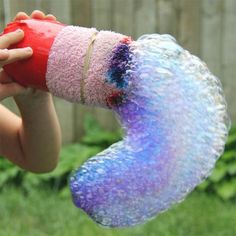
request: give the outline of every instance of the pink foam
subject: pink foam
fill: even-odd
[[[97,30],[93,28],[90,29],[81,27],[68,26],[59,32],[52,46],[50,53],[47,67],[46,80],[47,86],[50,92],[56,96],[61,97],[72,102],[81,102],[80,88],[82,79],[86,53],[91,42],[91,38]],[[105,77],[112,54],[112,51],[119,42],[124,36],[120,34],[109,31],[100,31],[97,35],[93,45],[93,50],[91,55],[89,68],[87,76],[84,81],[84,90],[85,104],[104,107],[107,107],[106,99],[113,93],[117,92],[117,89],[112,85],[105,82]]]

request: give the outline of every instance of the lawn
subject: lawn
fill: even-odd
[[[143,225],[127,229],[108,229],[102,228],[90,220],[87,215],[73,206],[69,197],[62,197],[51,191],[41,189],[37,189],[26,197],[18,190],[8,188],[0,193],[0,236],[55,236],[134,236],[225,236],[232,236],[236,235],[236,203],[230,202],[223,202],[214,196],[210,196],[203,193],[194,192],[183,202],[174,207],[170,210],[160,215],[153,220]]]

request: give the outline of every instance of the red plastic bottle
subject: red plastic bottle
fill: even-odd
[[[21,28],[24,32],[24,39],[20,42],[16,44],[11,46],[10,48],[15,48],[30,47],[33,49],[33,53],[32,57],[26,60],[18,61],[14,63],[4,66],[4,70],[17,82],[23,86],[35,88],[47,91],[46,81],[45,78],[47,67],[47,63],[50,50],[54,40],[59,31],[67,26],[56,21],[40,20],[29,19],[27,20],[22,20],[13,22],[7,25],[7,26],[4,30],[3,34],[9,33]]]

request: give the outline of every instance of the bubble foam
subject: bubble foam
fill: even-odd
[[[144,35],[135,42],[130,43],[130,65],[123,76],[129,81],[123,87],[123,93],[125,97],[120,104],[114,104],[112,108],[116,112],[125,132],[125,136],[123,140],[111,146],[86,162],[71,176],[70,183],[74,203],[85,211],[94,220],[105,227],[125,227],[143,223],[169,208],[174,204],[183,200],[186,196],[190,192],[210,174],[217,160],[223,151],[230,125],[227,108],[220,81],[208,69],[205,63],[185,50],[177,44],[174,38],[168,35],[155,35]]]

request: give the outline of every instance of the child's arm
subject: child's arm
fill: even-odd
[[[61,136],[59,124],[53,104],[51,95],[45,92],[37,91],[30,89],[26,89],[15,83],[1,70],[0,77],[0,101],[6,97],[13,96],[20,111],[22,116],[22,119],[17,116],[1,105],[0,106],[0,154],[6,156],[10,161],[25,169],[34,172],[48,172],[55,168],[58,160],[59,153],[61,142]],[[18,50],[10,50],[3,52],[1,49],[6,48],[11,44],[21,40],[23,37],[23,32],[11,33],[10,38],[8,34],[7,38],[0,37],[0,68],[4,65],[16,60],[27,58],[33,54],[24,49]],[[37,16],[44,16],[43,13],[36,12]],[[7,42],[8,45],[4,44],[3,42]]]
[[[25,96],[25,100],[19,96],[16,100],[22,115],[22,120],[18,117],[2,106],[0,106],[0,138],[1,142],[0,144],[1,154],[7,157],[10,161],[27,170],[34,172],[48,172],[55,168],[58,158],[61,140],[60,130],[53,105],[51,96],[47,94],[42,94],[40,95],[29,95]]]

